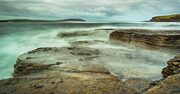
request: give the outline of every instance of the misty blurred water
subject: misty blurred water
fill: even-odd
[[[89,39],[94,40],[101,40],[108,41],[109,37],[108,38],[108,34],[99,33],[99,35],[95,36],[79,37],[75,39],[65,39],[57,38],[57,34],[61,32],[62,32],[85,31],[103,28],[103,29],[108,28],[128,28],[128,29],[132,28],[153,29],[176,29],[180,30],[180,23],[156,23],[148,22],[150,23],[144,22],[124,22],[120,23],[0,23],[0,79],[4,79],[12,77],[13,69],[14,71],[13,67],[16,62],[17,57],[22,54],[33,49],[35,49],[39,47],[65,47],[69,46],[69,42],[73,40],[85,40]],[[158,65],[155,67],[145,65],[145,67],[149,67],[155,70],[151,70],[155,73],[159,72],[166,64],[165,61],[173,57],[173,55],[166,53],[168,54],[154,54],[148,53],[149,57],[156,58],[160,58],[160,59],[163,63]],[[92,47],[97,48],[105,47],[112,48],[116,48],[120,47],[122,49],[126,49],[126,47],[120,45],[116,46],[110,45],[106,45],[106,46],[99,44]],[[109,63],[108,66],[117,66],[116,68],[112,68],[118,70],[118,66],[112,63]],[[144,59],[142,62],[146,63]],[[139,65],[133,66],[136,67]],[[129,66],[125,66],[123,67],[127,67]],[[161,57],[164,56],[164,58]]]

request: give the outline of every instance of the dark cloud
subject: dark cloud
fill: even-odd
[[[146,20],[150,19],[150,17],[158,15],[162,15],[180,13],[180,0],[148,0],[150,1],[144,0],[125,0],[127,1],[121,0],[93,0],[89,1],[85,0],[0,0],[0,19],[8,19],[21,18],[42,19],[54,19],[75,18],[83,18],[92,21],[117,21],[126,20],[130,21],[141,20]]]

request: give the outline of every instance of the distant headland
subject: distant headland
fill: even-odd
[[[173,15],[158,16],[154,17],[149,21],[152,22],[180,22],[180,14],[175,14]]]
[[[87,20],[81,19],[70,19],[56,20],[41,20],[27,19],[12,19],[8,20],[0,20],[0,22],[84,22]]]

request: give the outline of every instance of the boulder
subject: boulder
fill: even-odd
[[[180,55],[177,55],[177,56],[167,62],[168,66],[163,69],[162,72],[164,78],[169,77],[167,76],[174,75],[180,73]]]

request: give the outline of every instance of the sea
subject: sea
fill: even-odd
[[[106,42],[104,44],[100,43],[95,45],[88,45],[91,47],[101,49],[117,49],[122,52],[128,51],[132,51],[132,55],[134,55],[133,53],[137,52],[136,49],[130,48],[127,46],[119,44],[113,45],[109,44],[109,36],[110,32],[103,32],[93,35],[87,36],[83,36],[67,38],[61,38],[57,36],[60,33],[82,31],[86,32],[91,31],[100,32],[99,29],[105,30],[118,29],[151,29],[155,30],[159,29],[168,30],[180,30],[180,23],[176,22],[125,22],[107,23],[85,22],[69,22],[65,23],[51,22],[1,22],[0,25],[0,79],[7,79],[13,77],[14,65],[18,56],[22,54],[37,48],[42,47],[70,47],[70,42],[95,40],[104,41]],[[119,72],[126,72],[124,75],[128,77],[136,78],[159,79],[161,76],[161,71],[167,64],[165,63],[176,55],[171,53],[165,52],[153,51],[145,49],[142,49],[138,51],[139,56],[145,56],[149,58],[135,59],[133,60],[128,58],[118,57],[127,62],[120,61],[108,62],[101,64],[106,67],[110,70],[113,70],[112,73],[115,74]],[[126,63],[130,61],[132,63]],[[132,74],[135,72],[137,74]]]

